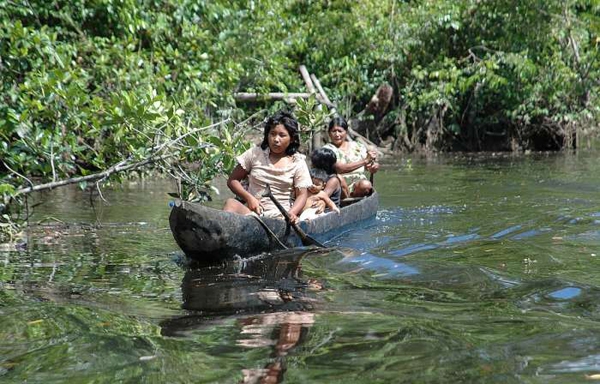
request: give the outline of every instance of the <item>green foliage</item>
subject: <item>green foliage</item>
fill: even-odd
[[[415,148],[479,150],[489,148],[560,148],[567,145],[581,127],[595,128],[600,118],[599,79],[600,6],[596,0],[553,1],[475,0],[401,2],[390,0],[273,1],[124,0],[33,0],[0,3],[0,160],[0,184],[13,186],[2,191],[4,197],[13,196],[32,179],[43,182],[93,174],[125,160],[131,162],[149,157],[154,150],[183,135],[188,145],[200,145],[190,132],[230,117],[241,122],[256,105],[237,106],[232,95],[239,90],[253,92],[295,92],[304,89],[297,67],[304,63],[318,77],[341,114],[350,116],[362,110],[380,84],[387,82],[396,92],[388,111],[393,129]],[[189,187],[197,198],[218,172],[226,171],[243,140],[223,140],[227,130],[232,137],[237,128],[232,123],[201,131],[202,141],[197,153],[178,146],[173,157],[182,162],[204,164],[187,181],[203,188]],[[311,100],[298,103],[297,112],[309,135],[326,119]],[[277,102],[269,110],[281,107]]]
[[[314,95],[312,95],[306,99],[298,99],[295,111],[295,114],[301,127],[300,134],[301,141],[304,143],[311,143],[314,134],[323,128],[327,123],[328,116],[329,114],[327,108],[323,106],[319,103]]]

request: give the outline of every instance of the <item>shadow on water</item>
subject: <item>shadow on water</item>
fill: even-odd
[[[319,280],[304,278],[301,261],[308,256],[324,252],[320,250],[292,249],[271,254],[261,255],[247,259],[241,259],[227,262],[221,265],[187,270],[182,281],[182,308],[188,311],[187,315],[166,320],[160,323],[162,336],[187,337],[190,332],[212,326],[233,318],[239,330],[236,346],[249,349],[272,346],[271,356],[265,367],[242,369],[243,383],[266,382],[280,382],[286,370],[286,356],[290,353],[307,338],[309,329],[314,323],[314,310],[319,304],[313,293],[324,289]]]

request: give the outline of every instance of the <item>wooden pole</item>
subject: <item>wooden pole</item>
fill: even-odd
[[[283,100],[288,101],[295,102],[295,99],[301,98],[305,99],[310,97],[311,93],[285,93],[277,92],[261,94],[261,93],[239,92],[234,93],[234,100],[243,102],[248,101],[262,101]],[[317,100],[322,104],[330,106],[324,101],[320,95],[317,95]]]
[[[318,90],[321,97],[324,101],[326,105],[328,105],[330,110],[332,114],[336,114],[337,112],[337,108],[330,100],[322,87],[322,86],[318,78],[313,74],[311,74],[311,78],[317,89]]]
[[[263,100],[267,101],[272,100],[284,100],[290,98],[307,98],[311,95],[308,93],[269,93],[263,94],[259,93],[239,92],[234,94],[235,100],[240,101],[254,101]]]
[[[307,89],[308,90],[310,94],[315,94],[316,90],[307,69],[304,65],[300,65],[299,70],[306,85]]]

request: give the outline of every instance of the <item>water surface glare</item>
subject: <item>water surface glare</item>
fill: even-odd
[[[505,383],[586,383],[600,378],[600,187],[600,164],[595,153],[516,156],[453,156],[388,162],[374,180],[382,201],[376,221],[343,233],[326,243],[331,248],[291,250],[241,259],[213,267],[191,268],[175,244],[168,227],[169,195],[175,187],[166,180],[133,181],[118,189],[102,191],[107,203],[95,197],[92,210],[89,193],[65,188],[35,197],[44,204],[36,208],[30,221],[42,223],[29,231],[24,250],[0,248],[0,381],[4,383],[40,382],[111,383],[117,382],[230,383],[268,381],[294,383],[441,383],[452,382]],[[209,204],[219,207],[228,193],[224,192]]]

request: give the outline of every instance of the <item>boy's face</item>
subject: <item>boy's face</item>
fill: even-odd
[[[308,188],[308,190],[310,193],[315,194],[323,190],[325,185],[324,181],[320,179],[314,178],[312,178],[312,182],[313,184],[312,186]]]

